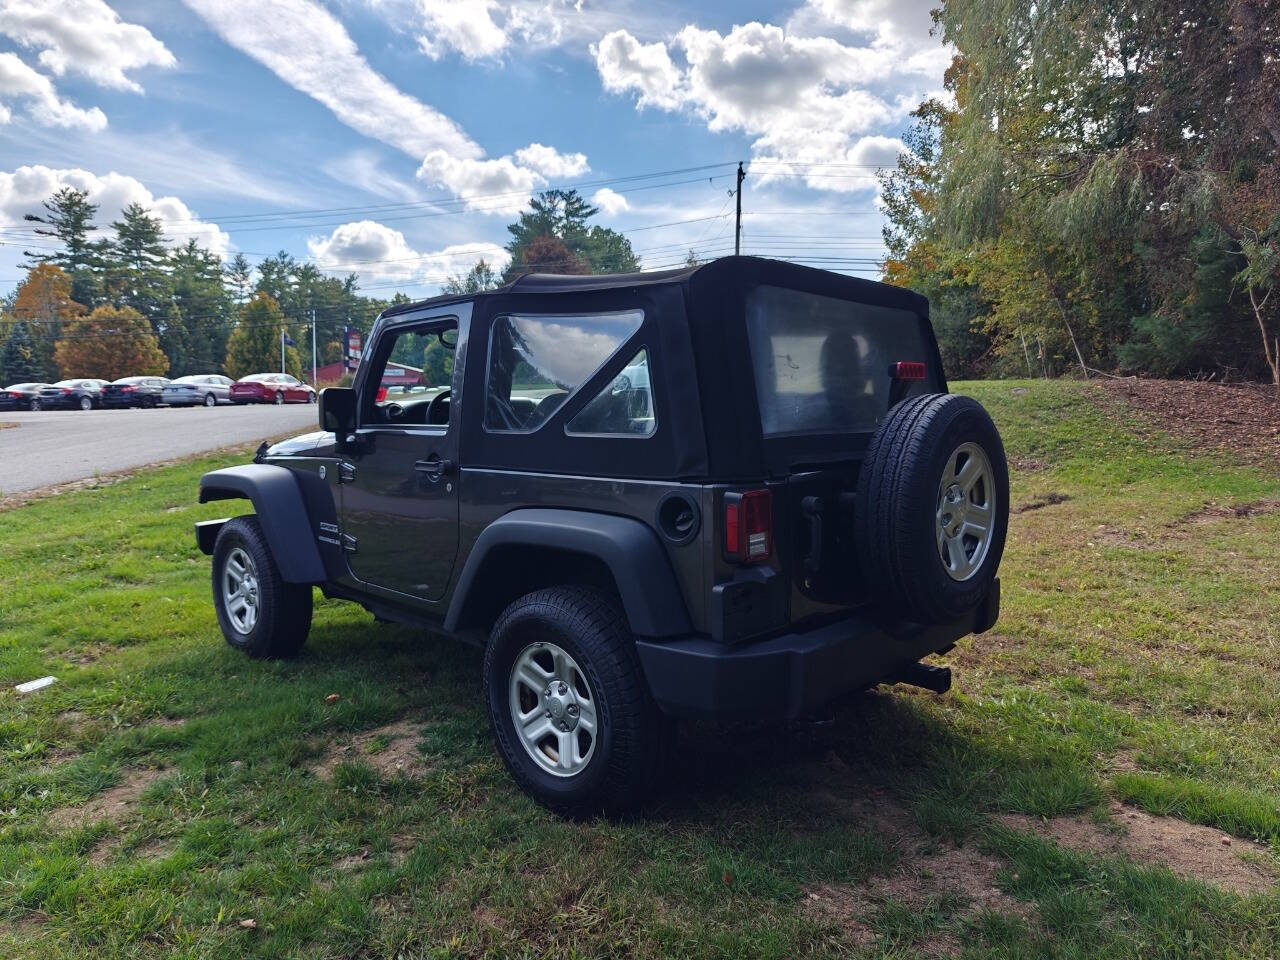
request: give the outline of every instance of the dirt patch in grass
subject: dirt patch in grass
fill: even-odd
[[[1269,891],[1276,883],[1275,861],[1266,847],[1248,840],[1228,836],[1213,828],[1188,823],[1173,817],[1156,816],[1126,804],[1113,801],[1109,808],[1110,820],[1099,821],[1087,815],[1055,818],[1048,820],[1012,814],[1001,817],[1003,825],[1052,839],[1065,848],[1092,853],[1121,855],[1143,866],[1165,867],[1176,874],[1237,893],[1248,894]]]
[[[1209,523],[1220,519],[1239,518],[1246,518],[1265,515],[1280,511],[1280,499],[1263,499],[1247,503],[1222,505],[1210,503],[1183,518],[1182,522],[1197,523]]]
[[[60,828],[77,827],[105,820],[117,826],[126,819],[132,805],[150,785],[162,776],[162,771],[150,767],[126,771],[122,782],[97,794],[79,806],[67,807],[54,811],[50,817],[51,824]]]
[[[330,779],[335,769],[342,763],[360,761],[370,766],[383,778],[394,777],[398,772],[413,776],[425,768],[424,759],[417,746],[421,738],[419,721],[402,720],[336,741],[329,746],[320,760],[311,767],[311,771],[319,777]]]
[[[1017,514],[1029,512],[1064,503],[1071,499],[1069,495],[1059,492],[1051,492],[1013,508],[1011,512]]]
[[[1186,381],[1132,379],[1105,380],[1100,386],[1110,395],[1122,401],[1150,425],[1188,442],[1198,449],[1219,451],[1250,463],[1273,466],[1280,461],[1280,396],[1274,387],[1258,384],[1228,385]]]
[[[1008,458],[1008,464],[1011,469],[1020,472],[1040,472],[1048,469],[1048,464],[1044,461],[1032,458],[1014,456]]]
[[[1164,548],[1163,544],[1146,531],[1129,530],[1101,523],[1090,533],[1088,542],[1092,546],[1117,547],[1138,550],[1155,550]]]
[[[968,920],[985,911],[1035,921],[1034,907],[1003,892],[997,884],[997,871],[1007,864],[970,846],[960,847],[928,836],[895,797],[883,791],[873,790],[855,805],[854,818],[887,838],[901,856],[897,866],[890,874],[871,877],[865,883],[853,885],[822,884],[806,888],[806,907],[819,917],[836,922],[853,944],[862,948],[876,941],[875,915],[886,906],[920,908],[943,901],[955,902],[957,909],[948,912],[952,920]],[[945,932],[938,932],[917,946],[925,956],[952,956],[961,953],[961,945]]]

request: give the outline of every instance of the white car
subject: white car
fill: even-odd
[[[190,375],[178,378],[165,385],[160,399],[163,403],[172,406],[191,406],[200,405],[212,407],[220,403],[230,403],[229,390],[233,381],[226,376],[209,374],[211,375]]]

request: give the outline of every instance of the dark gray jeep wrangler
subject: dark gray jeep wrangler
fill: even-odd
[[[472,639],[484,645],[484,687],[495,740],[512,775],[531,795],[560,812],[577,814],[628,807],[657,779],[674,718],[795,718],[814,713],[841,695],[885,681],[947,690],[950,671],[919,661],[996,622],[1009,499],[1007,467],[999,434],[978,402],[948,393],[925,299],[904,289],[764,259],[736,257],[689,269],[616,276],[525,276],[497,290],[394,307],[377,319],[353,387],[322,392],[319,431],[265,448],[251,465],[209,472],[201,479],[200,500],[249,499],[254,514],[197,525],[199,547],[213,558],[213,597],[227,642],[256,657],[290,656],[300,651],[311,625],[312,588],[363,605],[377,617]],[[417,384],[385,386],[421,366]]]

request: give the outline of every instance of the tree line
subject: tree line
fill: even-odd
[[[928,294],[949,372],[967,376],[1110,372],[1262,379],[1280,381],[1280,193],[1280,0],[946,0],[935,13],[936,29],[957,51],[944,81],[951,98],[929,98],[915,111],[905,153],[881,181],[886,211],[887,279]]]
[[[322,365],[341,360],[343,329],[349,325],[367,333],[377,315],[387,307],[413,299],[401,292],[387,299],[361,295],[355,272],[339,279],[283,251],[254,265],[241,253],[225,261],[193,239],[176,247],[165,237],[162,222],[141,205],[132,204],[104,229],[96,225],[97,206],[81,191],[65,187],[44,202],[42,213],[27,215],[45,249],[27,252],[27,274],[11,295],[0,301],[0,384],[65,378],[224,373],[233,377],[281,367],[281,332],[294,343],[284,349],[286,370],[301,379],[309,375],[313,315],[317,358]],[[531,198],[528,208],[508,227],[510,263],[501,273],[482,258],[465,274],[449,277],[443,292],[466,293],[493,288],[529,271],[570,273],[625,272],[641,268],[625,235],[588,222],[600,212],[573,190],[549,190]],[[424,342],[396,360],[442,371],[447,361],[440,348]]]

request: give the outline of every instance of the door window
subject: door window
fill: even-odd
[[[457,324],[454,320],[401,328],[383,336],[392,338],[390,349],[381,343],[371,374],[364,383],[365,396],[362,400],[361,408],[370,412],[374,424],[402,426],[446,426],[450,419],[450,401],[455,349],[457,341]]]
[[[506,315],[494,321],[490,343],[486,398],[485,428],[497,432],[531,432],[537,429],[637,331],[643,321],[643,311],[633,310],[603,314],[577,315]]]
[[[612,381],[571,419],[565,428],[568,434],[578,434],[645,437],[654,434],[656,425],[647,350],[642,347]]]

